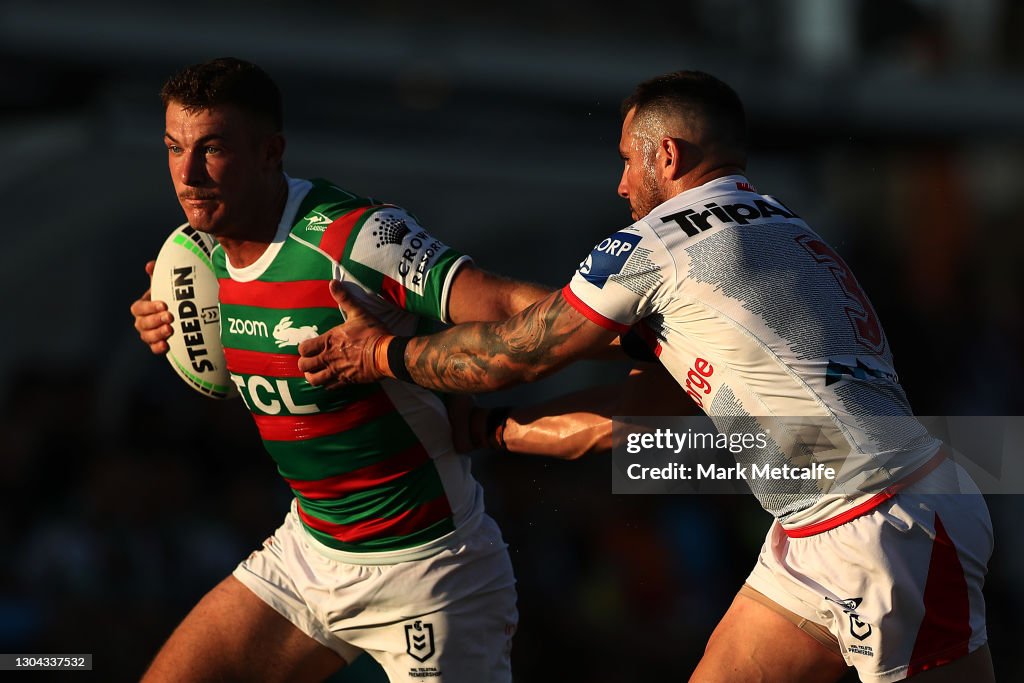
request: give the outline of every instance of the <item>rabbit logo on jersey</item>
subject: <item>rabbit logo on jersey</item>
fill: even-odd
[[[609,277],[619,274],[622,270],[629,257],[641,240],[641,235],[619,232],[614,235],[600,242],[580,265],[578,271],[587,281],[600,289],[603,288]]]

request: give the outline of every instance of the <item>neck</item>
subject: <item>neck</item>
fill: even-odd
[[[745,170],[742,166],[733,164],[723,164],[709,167],[697,167],[677,181],[676,194],[695,188],[719,178],[731,175],[745,175]]]
[[[243,268],[252,264],[263,254],[275,237],[288,197],[288,183],[282,173],[275,182],[272,191],[267,193],[265,202],[260,202],[253,214],[255,219],[249,228],[243,231],[244,237],[217,237],[218,241],[224,250],[231,267]]]

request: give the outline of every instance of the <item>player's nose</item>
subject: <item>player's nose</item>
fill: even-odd
[[[626,171],[624,170],[617,188],[617,192],[620,197],[627,199],[629,198],[629,188]]]
[[[191,186],[201,185],[205,179],[206,175],[205,161],[202,154],[196,154],[189,151],[183,154],[179,171],[182,183]]]

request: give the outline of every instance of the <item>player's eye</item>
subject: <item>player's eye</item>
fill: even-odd
[[[167,148],[170,153],[176,155],[181,154],[182,150],[179,146],[171,144],[167,144]]]
[[[216,155],[221,152],[220,148],[213,146],[205,146],[203,152],[207,155]]]

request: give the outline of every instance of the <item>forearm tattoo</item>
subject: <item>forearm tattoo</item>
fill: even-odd
[[[416,383],[427,388],[457,392],[473,392],[492,391],[523,382],[533,381],[572,360],[564,346],[566,341],[585,324],[586,319],[569,306],[559,291],[530,306],[509,320],[500,322],[463,324],[437,334],[411,339],[405,354],[406,365]]]

